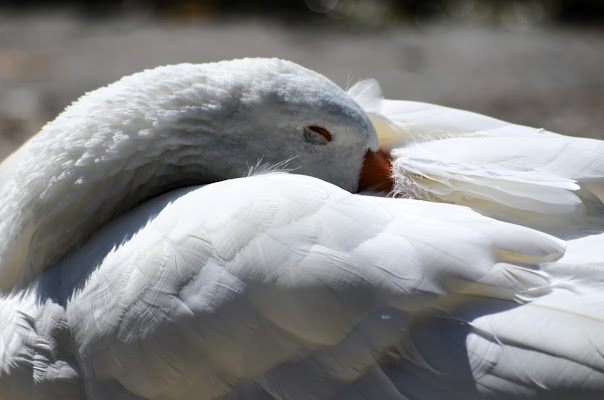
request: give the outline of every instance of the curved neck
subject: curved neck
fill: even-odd
[[[182,186],[201,184],[244,175],[249,161],[242,156],[243,148],[229,143],[229,137],[205,120],[192,120],[191,116],[208,117],[197,111],[193,113],[177,104],[171,112],[165,103],[136,108],[130,104],[150,102],[131,97],[126,108],[105,99],[96,91],[84,102],[75,103],[8,159],[0,168],[3,174],[0,184],[0,237],[5,238],[0,245],[0,293],[20,290],[35,278],[41,271],[57,262],[71,250],[77,248],[99,227],[151,197]],[[199,155],[202,149],[223,149],[229,147],[229,166],[224,165],[225,154],[212,150]],[[187,127],[182,124],[195,124],[196,135],[187,134]],[[170,94],[163,94],[169,101]]]
[[[206,154],[200,157],[199,142],[195,151],[185,144],[174,146],[168,151],[162,152],[145,143],[158,141],[147,138],[130,138],[134,145],[145,150],[119,157],[107,152],[89,163],[82,162],[85,156],[75,157],[62,154],[49,154],[44,158],[41,138],[36,138],[19,150],[21,162],[11,177],[0,188],[0,197],[4,200],[0,212],[0,237],[11,238],[0,244],[0,291],[17,290],[22,288],[34,279],[41,271],[57,262],[70,251],[78,247],[96,231],[99,227],[150,198],[179,187],[202,184],[245,175],[249,161],[236,154],[225,168],[223,154]],[[217,135],[207,133],[204,148],[216,148]],[[240,152],[237,147],[232,147],[229,152]],[[69,147],[65,152],[73,153],[74,149]],[[63,157],[78,161],[63,161]],[[193,158],[189,153],[197,154]]]

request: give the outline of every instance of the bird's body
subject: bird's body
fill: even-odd
[[[367,172],[367,161],[378,149],[375,133],[362,108],[322,76],[285,61],[258,59],[197,66],[183,65],[142,72],[82,98],[0,166],[4,244],[0,253],[0,398],[180,399],[437,398],[600,398],[604,392],[604,257],[591,264],[558,263],[571,239],[580,241],[595,259],[601,251],[583,240],[602,227],[595,190],[588,193],[577,173],[589,174],[588,184],[596,188],[604,176],[601,159],[583,160],[574,176],[565,176],[561,166],[537,183],[519,172],[504,176],[524,189],[494,199],[517,197],[540,212],[534,201],[552,205],[539,220],[570,214],[577,226],[572,237],[545,227],[546,234],[520,225],[523,207],[490,208],[470,203],[480,196],[434,197],[429,200],[464,203],[475,208],[417,200],[353,194]],[[369,111],[379,135],[383,121],[398,135],[396,149],[383,147],[392,154],[395,185],[413,181],[420,198],[433,186],[417,183],[431,165],[434,176],[452,175],[451,169],[421,156],[425,170],[419,170],[406,148],[430,146],[429,140],[401,142],[408,104],[400,104],[398,117],[385,108],[373,108],[354,90],[351,95]],[[287,160],[299,175],[268,171],[241,178],[256,163],[275,165]],[[500,162],[498,172],[514,169]],[[446,193],[464,192],[463,184]],[[536,187],[552,191],[541,197]],[[558,193],[571,193],[556,203]],[[504,193],[512,186],[496,186]],[[459,129],[469,129],[459,118]]]

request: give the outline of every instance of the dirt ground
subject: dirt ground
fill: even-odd
[[[374,30],[358,30],[296,24],[294,28],[278,21],[248,19],[228,22],[204,21],[193,23],[160,22],[147,18],[136,17],[90,20],[64,13],[19,15],[0,13],[0,160],[82,94],[140,70],[166,64],[185,62],[204,62],[252,56],[278,57],[292,60],[322,73],[346,88],[356,80],[372,77],[379,80],[387,97],[431,102],[471,110],[514,122],[543,128],[565,134],[604,138],[604,30],[591,29],[458,26],[434,25]]]

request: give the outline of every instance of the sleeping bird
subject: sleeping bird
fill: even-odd
[[[346,92],[323,76],[291,62],[275,59],[245,59],[206,64],[180,64],[143,71],[81,97],[0,165],[0,399],[563,399],[600,399],[604,393],[604,145],[602,141],[564,136],[435,105],[383,99],[376,81],[361,81]]]

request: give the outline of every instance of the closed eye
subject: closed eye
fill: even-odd
[[[304,139],[309,143],[315,145],[325,145],[332,140],[332,136],[329,131],[324,128],[315,125],[311,125],[304,128]]]

